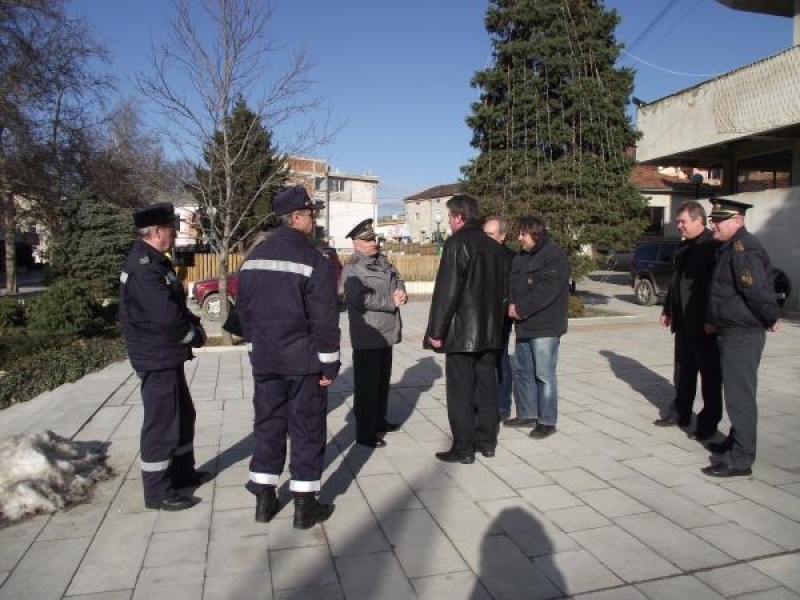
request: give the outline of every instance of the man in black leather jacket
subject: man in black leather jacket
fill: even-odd
[[[502,334],[508,283],[507,256],[502,246],[484,234],[479,222],[478,201],[470,196],[458,193],[447,202],[449,226],[453,234],[445,243],[433,294],[424,344],[435,351],[446,353],[447,405],[453,440],[450,450],[435,454],[441,461],[473,464],[475,448],[487,457],[494,456],[497,439],[496,372],[497,353],[502,347]]]

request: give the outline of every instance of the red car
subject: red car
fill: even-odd
[[[202,307],[204,316],[213,321],[219,320],[221,311],[219,292],[219,278],[209,278],[195,282],[189,291],[189,297]],[[341,280],[342,266],[335,248],[324,247],[319,250],[333,262],[339,298],[343,298],[343,288]],[[228,275],[227,284],[229,307],[235,304],[238,290],[238,272]]]

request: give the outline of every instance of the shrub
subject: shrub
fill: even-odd
[[[26,401],[44,392],[54,389],[64,383],[76,381],[88,373],[101,369],[111,363],[124,359],[126,355],[126,348],[122,338],[94,338],[73,341],[68,347],[61,346],[46,349],[34,355],[28,356],[11,365],[5,374],[0,377],[0,408],[5,408],[11,404]]]
[[[18,361],[25,357],[37,354],[45,350],[67,346],[73,340],[72,336],[68,336],[48,333],[30,334],[26,333],[24,329],[19,329],[3,335],[0,339],[0,369],[6,369]]]
[[[583,317],[585,312],[585,308],[583,302],[580,297],[574,295],[570,295],[569,299],[568,308],[568,318],[578,318]]]
[[[17,298],[12,296],[4,296],[0,298],[0,333],[5,333],[14,328],[24,324],[24,313],[20,304]]]
[[[71,335],[91,334],[101,329],[104,324],[101,307],[82,283],[75,280],[66,279],[58,282],[48,288],[46,292],[31,302],[28,317],[28,329],[32,332],[46,332]]]

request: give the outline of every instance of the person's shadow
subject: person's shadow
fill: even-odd
[[[659,410],[659,418],[668,418],[674,399],[674,387],[672,383],[659,374],[646,367],[638,361],[629,357],[621,355],[609,350],[602,350],[598,353],[608,359],[609,366],[616,377],[627,384],[641,395]]]
[[[533,512],[519,507],[509,507],[495,517],[481,542],[478,567],[472,565],[478,576],[468,600],[488,600],[492,598],[531,598],[531,590],[536,590],[535,597],[556,598],[568,595],[567,584],[552,557],[559,549]]]
[[[345,493],[354,482],[362,469],[374,452],[384,451],[355,444],[355,417],[351,407],[346,416],[346,424],[333,438],[334,444],[329,444],[326,454],[326,470],[342,454],[342,459],[335,470],[327,477],[319,496],[329,502]],[[401,425],[411,416],[422,394],[431,388],[442,375],[442,370],[433,357],[425,357],[404,371],[403,378],[390,388],[389,410],[388,419]],[[345,392],[340,392],[337,408],[344,402]]]

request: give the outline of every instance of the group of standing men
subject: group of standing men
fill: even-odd
[[[683,428],[690,427],[698,373],[701,378],[703,409],[699,412],[692,437],[704,443],[712,438],[722,417],[723,393],[731,428],[725,441],[708,443],[708,449],[725,457],[702,469],[705,474],[715,477],[750,476],[756,454],[757,408],[757,373],[765,341],[765,331],[775,331],[779,316],[769,257],[761,244],[744,226],[744,215],[751,205],[721,198],[712,200],[713,208],[709,216],[713,229],[708,230],[704,208],[696,201],[685,202],[678,210],[676,225],[683,239],[674,258],[675,269],[661,317],[662,325],[669,326],[675,335],[674,352],[674,374],[675,398],[671,414],[654,422],[659,426],[677,425]]]
[[[569,266],[565,252],[551,237],[541,216],[531,215],[518,218],[520,253],[514,254],[503,244],[508,228],[502,217],[488,217],[481,226],[477,199],[458,193],[447,202],[450,237],[444,244],[423,345],[446,355],[447,407],[452,436],[451,449],[435,454],[441,461],[471,464],[476,451],[494,457],[500,420],[508,427],[531,427],[531,438],[546,438],[556,431],[558,391],[556,369],[560,339],[567,329]],[[294,527],[306,529],[329,518],[335,507],[318,502],[326,441],[327,389],[338,375],[340,364],[339,304],[333,266],[311,242],[318,206],[300,184],[277,193],[272,205],[281,227],[250,250],[241,268],[237,309],[252,366],[254,381],[254,448],[247,487],[256,497],[255,521],[268,523],[280,509],[276,491],[290,445],[290,488],[295,504]],[[702,205],[690,201],[679,209],[677,226],[684,239],[675,259],[676,270],[661,320],[675,332],[675,416],[656,423],[689,426],[698,372],[702,377],[703,405],[694,435],[700,441],[711,439],[721,418],[722,388],[732,428],[726,441],[708,447],[729,457],[702,470],[710,476],[725,477],[751,474],[756,450],[756,375],[767,332],[775,329],[778,319],[769,258],[760,243],[744,227],[745,204],[719,198],[710,216],[714,233],[708,232]],[[195,469],[193,447],[195,412],[182,365],[207,338],[198,318],[187,309],[185,295],[167,254],[175,239],[176,219],[173,206],[162,202],[137,211],[133,218],[138,234],[121,274],[120,316],[131,362],[140,379],[144,413],[141,437],[141,469],[146,508],[179,511],[195,505],[195,499],[177,492],[181,488],[202,485],[211,475]],[[402,338],[399,308],[408,301],[403,280],[391,263],[380,254],[371,218],[357,224],[349,234],[355,251],[343,274],[353,352],[356,443],[373,449],[387,445],[381,435],[400,426],[387,420],[393,346]],[[513,365],[507,353],[512,323],[517,328]],[[512,377],[518,416],[510,418]]]
[[[555,433],[557,416],[557,390],[556,367],[560,338],[567,330],[569,267],[567,256],[549,234],[543,218],[533,215],[519,218],[519,239],[521,250],[516,256],[503,245],[508,228],[502,217],[488,217],[481,228],[478,200],[468,195],[458,193],[447,202],[449,227],[453,234],[445,243],[433,293],[424,346],[446,354],[446,398],[452,441],[451,448],[435,455],[444,462],[472,464],[476,450],[486,457],[494,457],[500,419],[508,426],[532,428],[531,438],[544,438]],[[512,367],[507,352],[512,322],[516,328],[516,345]],[[511,374],[518,417],[510,418]]]

